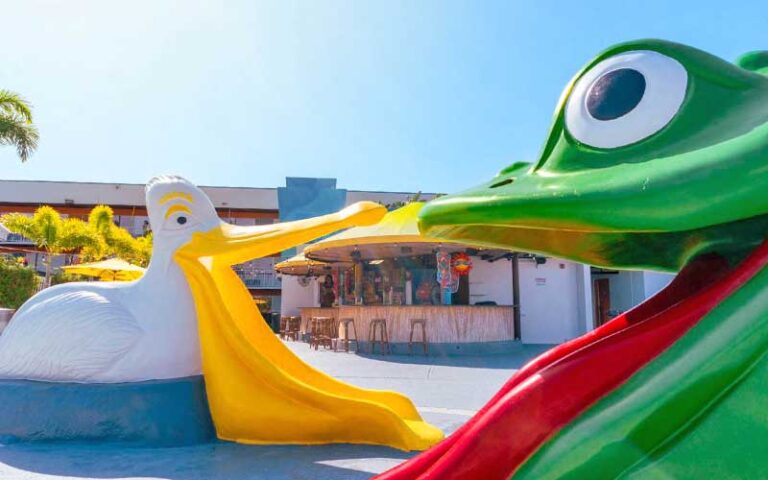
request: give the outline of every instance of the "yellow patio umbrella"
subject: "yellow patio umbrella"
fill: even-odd
[[[378,224],[365,227],[355,227],[305,247],[304,254],[308,259],[329,262],[353,262],[357,260],[367,260],[432,254],[437,249],[448,252],[463,251],[473,246],[462,243],[456,243],[423,236],[419,233],[417,220],[419,211],[424,206],[424,202],[412,202],[396,210],[387,213]]]
[[[101,261],[67,266],[62,267],[66,272],[86,276],[99,278],[100,281],[129,281],[138,279],[144,274],[145,270],[144,268],[131,264],[119,258],[114,258]]]
[[[320,275],[329,272],[334,268],[349,268],[353,264],[349,262],[342,262],[330,263],[306,258],[304,254],[300,254],[275,264],[274,269],[280,274],[300,276],[309,276]]]

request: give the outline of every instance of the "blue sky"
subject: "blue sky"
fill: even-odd
[[[33,103],[41,137],[40,149],[27,164],[20,164],[11,148],[0,148],[0,178],[128,182],[141,183],[158,173],[179,173],[202,185],[282,186],[285,176],[338,177],[340,187],[355,189],[452,192],[482,182],[513,161],[534,159],[547,131],[557,98],[570,77],[597,52],[619,41],[655,37],[687,43],[731,60],[748,50],[767,49],[768,8],[764,2],[652,1],[485,1],[345,1],[261,2],[228,0],[192,1],[3,1],[0,34],[0,87],[20,92]]]

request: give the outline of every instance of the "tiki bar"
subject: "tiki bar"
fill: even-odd
[[[283,281],[285,297],[295,300],[294,330],[316,344],[320,341],[312,338],[318,329],[326,329],[324,336],[334,337],[348,349],[350,343],[363,351],[406,353],[475,353],[504,348],[517,338],[519,317],[516,307],[515,270],[517,262],[512,252],[483,249],[464,244],[444,242],[419,235],[416,216],[424,203],[413,202],[389,213],[375,226],[353,228],[307,246],[302,253],[274,266],[279,275],[295,277],[295,282]]]

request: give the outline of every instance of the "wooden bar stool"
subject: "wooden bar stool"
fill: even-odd
[[[301,321],[301,317],[292,316],[286,318],[286,328],[285,337],[287,340],[291,340],[298,341],[300,335]]]
[[[428,355],[428,345],[426,333],[426,319],[411,319],[410,322],[409,350],[409,354],[413,354],[413,340],[415,329],[417,325],[421,327],[421,340],[420,342],[423,348],[424,355]]]
[[[279,338],[284,340],[288,331],[288,329],[289,317],[282,316],[280,317],[279,332]]]
[[[310,317],[307,322],[304,333],[305,335],[305,340],[312,346],[314,337],[316,333],[317,329],[318,321],[317,317]]]
[[[317,351],[321,345],[325,346],[328,348],[333,348],[333,331],[332,333],[334,322],[332,317],[318,317],[313,319],[314,321],[310,341],[310,348],[314,347]]]
[[[354,318],[344,318],[339,320],[339,337],[337,343],[337,348],[339,343],[339,342],[343,344],[345,352],[349,352],[349,344],[353,342],[355,343],[355,351],[359,351],[359,346],[355,323]],[[354,337],[352,340],[350,337],[350,333],[354,333]],[[343,329],[343,339],[341,333],[341,332]]]
[[[378,342],[380,347],[380,352],[385,355],[389,353],[389,345],[386,320],[380,318],[378,319],[372,319],[369,326],[369,338],[370,352],[372,355],[376,342],[377,344],[376,336],[377,330],[379,333],[379,338]]]

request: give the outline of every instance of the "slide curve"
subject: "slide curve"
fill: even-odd
[[[212,416],[219,439],[250,444],[305,444],[350,443],[386,445],[403,450],[424,450],[444,438],[441,431],[423,420],[410,400],[400,393],[360,388],[338,380],[306,364],[276,337],[261,316],[250,294],[231,266],[236,260],[228,256],[198,258],[188,256],[178,259],[189,281],[198,314],[204,378]],[[315,220],[294,222],[265,237],[264,248],[251,251],[250,255],[264,256],[279,247],[279,251],[328,233],[335,224]]]

